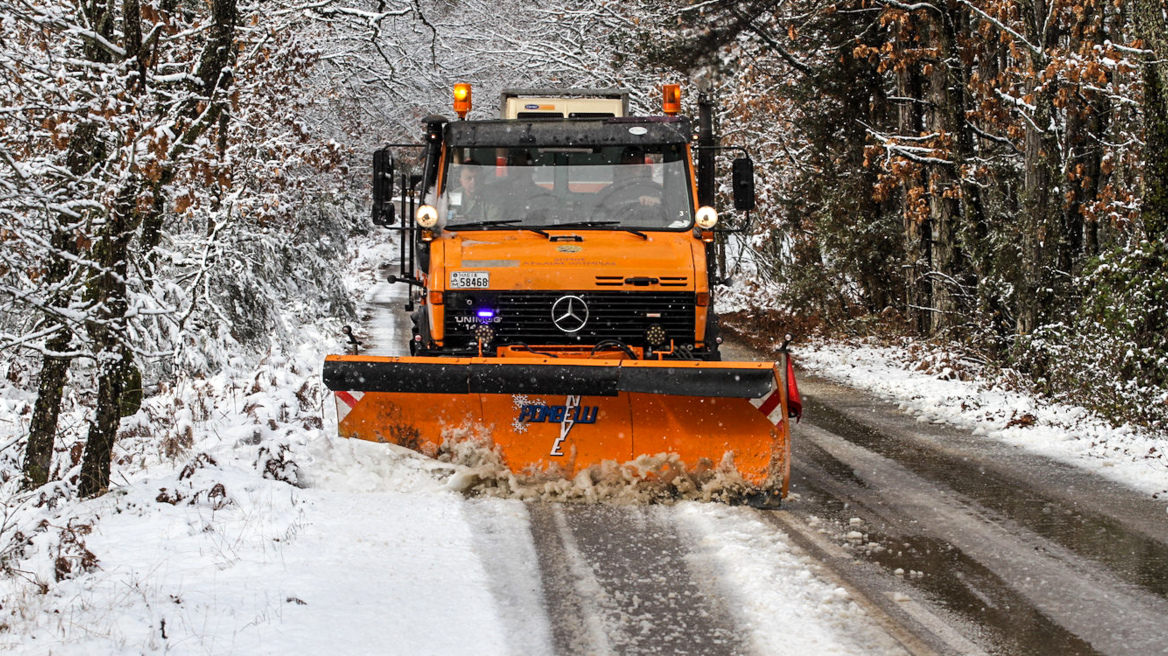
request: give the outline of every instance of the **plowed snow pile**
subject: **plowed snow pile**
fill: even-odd
[[[583,470],[568,478],[555,473],[518,475],[505,466],[502,457],[489,446],[489,434],[468,440],[464,431],[452,431],[439,454],[441,461],[452,463],[448,487],[466,494],[539,501],[625,504],[672,503],[683,500],[734,502],[742,501],[751,489],[738,473],[729,454],[718,467],[708,466],[690,471],[677,455],[663,453],[656,456],[643,456],[625,463],[606,461]]]

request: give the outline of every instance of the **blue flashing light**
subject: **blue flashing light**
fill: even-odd
[[[492,318],[495,316],[495,312],[492,310],[478,310],[476,315],[480,318]]]

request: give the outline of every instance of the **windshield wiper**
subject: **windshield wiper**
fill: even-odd
[[[592,227],[605,226],[618,226],[621,221],[613,220],[594,220],[590,221],[581,221],[559,224],[549,227],[556,228]],[[620,228],[620,229],[638,236],[648,240],[648,235],[641,231],[625,227]]]
[[[588,227],[617,225],[621,222],[614,220],[590,220],[586,221],[579,221],[556,224],[553,228]]]
[[[502,220],[489,220],[449,225],[446,227],[454,232],[460,229],[477,228],[482,228],[492,226],[500,226],[511,225],[522,222],[522,219],[504,219]],[[521,229],[531,231],[550,239],[550,235],[546,231],[536,228],[525,226],[519,226]]]

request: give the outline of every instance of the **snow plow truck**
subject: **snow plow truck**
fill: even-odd
[[[630,116],[627,90],[506,90],[501,97],[501,119],[467,120],[472,98],[469,84],[454,88],[455,121],[438,115],[425,118],[423,143],[388,146],[373,153],[373,222],[402,232],[400,273],[389,281],[411,286],[407,306],[414,326],[408,356],[329,355],[322,370],[325,384],[335,395],[340,436],[401,445],[435,458],[451,451],[452,441],[477,440],[500,455],[506,467],[518,476],[573,478],[602,466],[634,468],[641,477],[674,476],[679,465],[697,480],[722,475],[739,482],[734,500],[770,508],[787,494],[790,464],[789,421],[801,409],[785,343],[778,362],[723,362],[713,297],[720,280],[713,250],[720,228],[715,208],[716,154],[721,150],[713,135],[713,105],[701,94],[698,133],[681,110],[681,87],[664,84],[661,115]],[[748,154],[733,161],[733,205],[738,212],[754,208],[753,166]],[[402,148],[418,148],[412,176],[396,170]],[[644,463],[671,463],[657,469]],[[395,197],[395,172],[401,185]]]

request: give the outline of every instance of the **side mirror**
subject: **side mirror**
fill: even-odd
[[[391,152],[385,148],[374,151],[373,160],[373,185],[372,222],[377,225],[386,226],[395,224],[395,214],[392,202],[393,192],[394,160]]]
[[[752,160],[748,158],[738,158],[732,161],[732,184],[733,198],[735,210],[742,211],[749,211],[755,209],[756,203],[754,184],[754,169]]]

